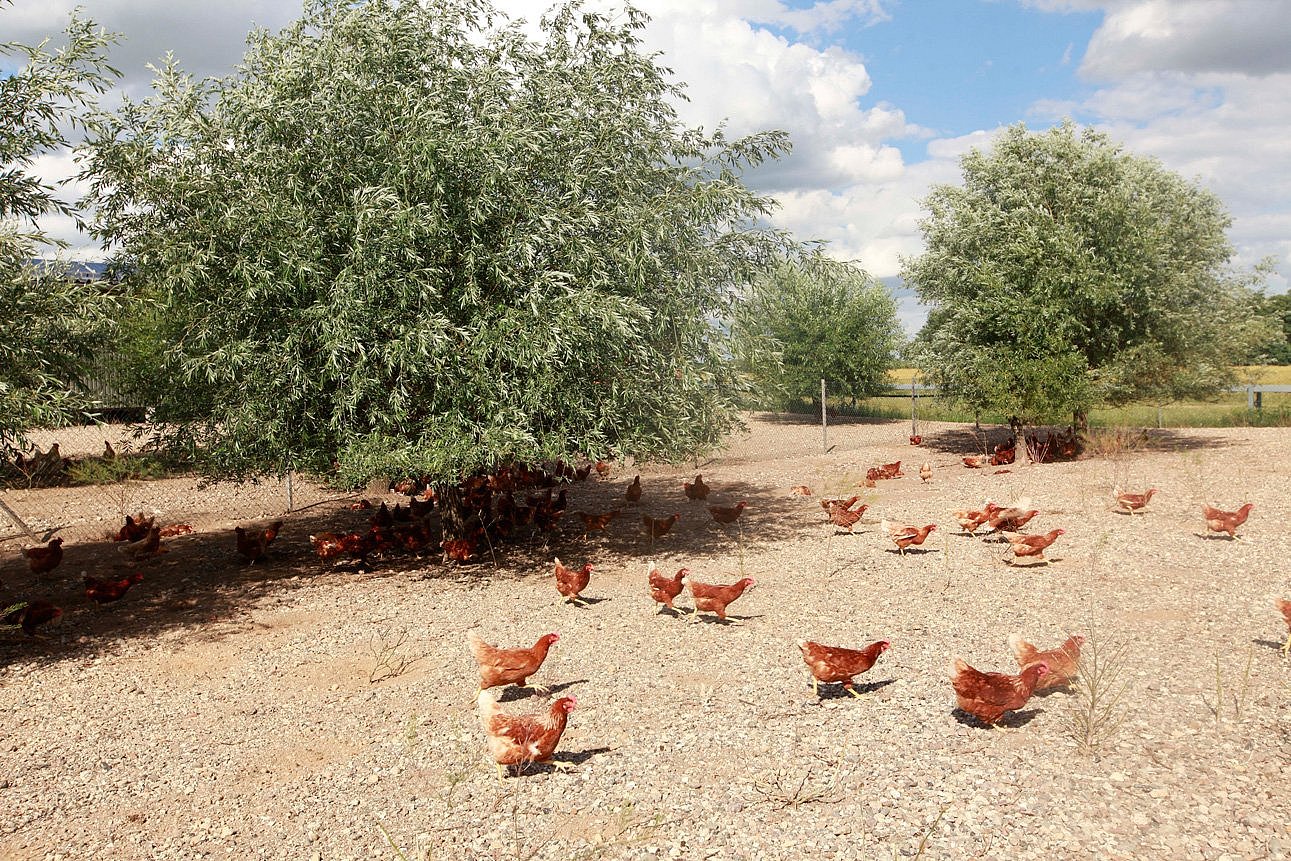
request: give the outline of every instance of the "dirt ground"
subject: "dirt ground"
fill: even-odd
[[[1291,437],[1282,429],[1155,431],[1076,462],[969,471],[959,459],[983,448],[968,425],[925,426],[923,446],[908,445],[908,422],[835,423],[824,454],[818,425],[762,415],[723,454],[700,467],[717,503],[749,502],[740,527],[720,527],[680,489],[694,469],[644,468],[641,506],[622,501],[636,468],[572,486],[570,510],[625,509],[606,536],[586,540],[571,514],[551,546],[525,541],[484,564],[447,569],[434,560],[394,559],[364,571],[312,557],[309,533],[362,527],[366,516],[331,500],[291,514],[271,557],[251,567],[237,560],[231,528],[254,503],[223,519],[196,491],[185,516],[199,531],[173,540],[125,600],[100,610],[81,594],[81,574],[126,570],[112,543],[78,536],[55,572],[33,579],[19,552],[26,540],[0,542],[0,580],[6,597],[49,597],[66,613],[39,638],[0,634],[0,859],[390,858],[478,859],[709,858],[1277,859],[1291,856],[1291,664],[1278,652],[1287,633],[1273,599],[1291,595],[1287,538]],[[535,680],[579,700],[556,757],[569,771],[537,766],[498,785],[474,711],[475,670],[463,637],[473,627],[490,642],[524,646],[550,630],[562,634]],[[982,670],[1015,670],[1005,639],[1015,631],[1046,647],[1080,631],[1117,676],[1099,695],[1124,687],[1098,748],[1083,749],[1072,726],[1089,687],[1040,695],[996,731],[957,712],[946,668],[956,654]],[[1027,531],[1065,530],[1041,567],[1007,565],[1005,543],[959,535],[951,512],[986,500],[1028,499],[1041,513]],[[647,560],[711,583],[753,577],[758,585],[733,606],[728,624],[657,614],[644,588]],[[817,699],[794,641],[802,638],[855,647],[882,638],[893,644],[851,697],[828,686]],[[585,608],[563,604],[550,577],[552,557],[595,566]],[[862,493],[871,507],[855,535],[833,534],[817,499]],[[1237,540],[1204,536],[1201,502],[1232,509],[1249,500],[1255,508]],[[898,555],[878,519],[938,524],[924,551]],[[58,489],[58,520],[88,523],[101,516],[103,497]],[[1113,512],[1110,491],[1160,489],[1144,516]],[[673,533],[650,544],[636,510],[682,516]],[[868,467],[900,458],[906,477],[858,488]],[[501,699],[512,713],[546,708],[542,695],[511,689]],[[926,484],[916,474],[925,460],[935,471]]]

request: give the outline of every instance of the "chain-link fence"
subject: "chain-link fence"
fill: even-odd
[[[205,486],[198,476],[173,470],[147,450],[147,425],[118,422],[75,426],[35,432],[29,438],[35,448],[10,466],[0,491],[0,554],[13,554],[58,534],[69,544],[101,541],[118,532],[126,515],[145,514],[161,526],[190,526],[197,531],[212,531],[304,509],[324,501],[344,499],[348,494],[296,475],[249,482],[223,482]],[[928,404],[926,390],[919,387],[894,390],[866,415],[847,399],[834,399],[826,385],[823,416],[819,406],[805,403],[802,412],[750,413],[748,431],[731,434],[722,450],[694,460],[694,467],[721,468],[784,458],[847,454],[863,459],[875,447],[918,445],[924,437],[951,443],[958,450],[973,450],[977,442],[970,425],[922,419],[920,406]],[[981,433],[980,448],[989,451],[988,433]]]
[[[106,423],[32,432],[28,437],[34,448],[8,463],[0,496],[0,545],[7,554],[57,534],[70,544],[102,540],[118,531],[127,516],[142,512],[161,526],[218,528],[279,515],[347,495],[297,475],[246,482],[203,483],[198,476],[174,469],[148,451],[145,426],[120,423]]]

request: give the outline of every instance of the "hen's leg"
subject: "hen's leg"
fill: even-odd
[[[814,675],[812,676],[813,694],[815,697],[819,698],[818,679]],[[1289,638],[1289,642],[1291,642],[1291,638]]]
[[[1284,658],[1291,654],[1291,632],[1289,632],[1287,639],[1283,646],[1281,650]]]
[[[522,689],[528,689],[533,690],[542,695],[546,695],[549,694],[551,689],[547,686],[535,684],[526,683],[521,684]]]
[[[844,683],[844,687],[851,696],[858,699],[862,698],[862,695],[856,691],[851,680]]]
[[[496,769],[497,780],[500,786],[503,785],[504,778],[503,776],[505,767],[500,763],[495,763]]]

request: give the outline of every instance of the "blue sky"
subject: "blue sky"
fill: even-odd
[[[964,2],[960,0],[907,1],[892,7],[890,20],[851,29],[837,41],[862,57],[874,83],[873,94],[901,108],[909,122],[933,131],[938,137],[958,137],[978,129],[1009,125],[1028,116],[1029,107],[1042,99],[1079,100],[1093,89],[1076,78],[1076,64],[1103,16],[1096,12],[1048,13],[1006,2]],[[896,141],[907,161],[917,161],[927,157],[925,140]]]
[[[1136,155],[1149,156],[1219,195],[1232,215],[1236,267],[1247,268],[1270,255],[1276,262],[1270,290],[1285,291],[1291,266],[1291,61],[1291,15],[1285,0],[634,0],[652,19],[643,40],[686,85],[690,100],[677,107],[684,122],[711,128],[724,121],[733,135],[779,127],[795,141],[792,156],[751,173],[749,183],[777,199],[776,225],[805,238],[824,239],[839,258],[855,260],[890,284],[906,259],[921,252],[921,202],[933,184],[958,182],[958,159],[972,147],[987,148],[1000,129],[1020,121],[1039,130],[1068,117],[1097,127]],[[89,13],[100,23],[123,36],[113,60],[124,74],[120,89],[142,96],[152,76],[145,66],[172,50],[182,67],[198,75],[226,75],[241,57],[246,33],[255,24],[280,29],[300,14],[301,0],[223,0],[218,4],[168,0],[96,0]],[[12,7],[0,6],[0,27],[5,39],[33,43],[60,30],[78,0],[16,0]],[[505,15],[535,20],[551,5],[545,0],[492,0]],[[87,258],[99,252],[67,222],[45,225]],[[69,156],[57,154],[41,159],[36,168],[53,181],[75,173]],[[897,293],[906,330],[916,331],[926,313],[907,292]],[[618,0],[587,0],[592,6],[620,9]]]

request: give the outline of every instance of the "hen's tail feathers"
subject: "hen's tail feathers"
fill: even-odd
[[[495,716],[499,714],[501,710],[497,700],[497,694],[491,689],[481,690],[477,698],[477,706],[480,722],[487,727]]]
[[[970,669],[969,665],[959,657],[953,657],[949,668],[950,672],[950,676],[952,680]]]
[[[1026,641],[1017,633],[1011,633],[1008,637],[1007,642],[1011,651],[1019,665],[1024,665],[1035,652],[1034,646]]]

